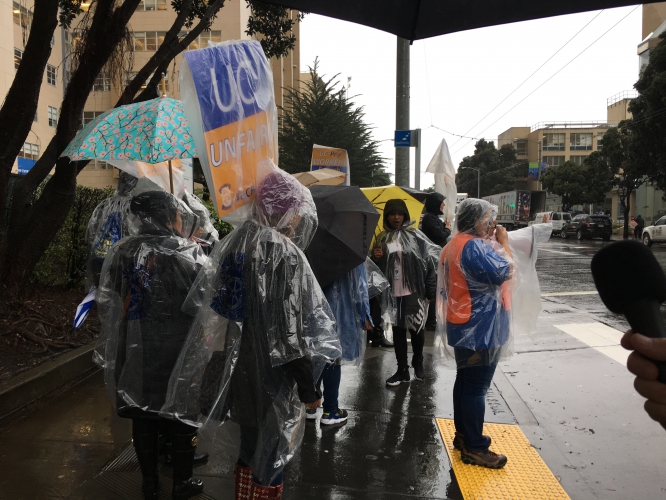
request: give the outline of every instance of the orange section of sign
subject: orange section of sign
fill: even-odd
[[[276,146],[273,135],[269,127],[267,113],[263,111],[247,118],[204,133],[204,137],[215,191],[216,195],[218,216],[221,217],[253,200],[256,187],[257,165],[260,160],[267,158],[276,161]]]
[[[311,167],[312,170],[316,170],[322,168],[329,168],[341,171],[347,173],[348,164],[347,151],[343,149],[317,146],[313,148],[312,154]]]

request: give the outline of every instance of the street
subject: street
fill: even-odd
[[[627,322],[606,310],[595,290],[589,267],[592,256],[607,242],[552,239],[540,249],[537,267],[540,276],[543,308],[534,337],[516,339],[513,358],[500,364],[487,398],[486,421],[518,425],[572,499],[653,499],[666,497],[666,478],[662,472],[666,457],[666,432],[643,412],[643,399],[633,390],[633,379],[624,366],[627,354],[618,344]],[[426,348],[426,379],[387,389],[383,382],[396,370],[393,350],[368,348],[361,367],[344,366],[339,405],[350,412],[349,422],[334,428],[308,422],[302,448],[285,470],[285,499],[462,499],[462,495],[455,478],[434,417],[452,418],[452,390],[455,372],[433,359],[432,348]],[[129,440],[129,422],[113,416],[99,373],[25,417],[0,430],[0,499],[140,499],[140,478]],[[206,485],[205,494],[195,498],[233,499],[233,476],[220,468],[213,455],[209,463],[194,470]],[[652,249],[662,266],[666,267],[666,246],[655,245]],[[170,469],[162,465],[161,473],[168,477]],[[166,480],[161,498],[168,498]]]

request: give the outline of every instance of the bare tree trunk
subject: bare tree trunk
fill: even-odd
[[[97,76],[123,37],[126,27],[140,0],[127,0],[114,10],[115,0],[98,0],[92,22],[85,41],[86,46],[80,58],[79,66],[72,77],[62,104],[60,118],[55,136],[33,168],[18,184],[14,191],[9,232],[0,270],[4,279],[11,283],[19,282],[28,276],[64,221],[74,200],[78,168],[66,158],[57,158],[75,136],[81,123],[84,106]],[[55,173],[48,182],[40,198],[33,206],[28,206],[32,193],[50,171],[56,165]]]
[[[31,128],[38,103],[40,91],[46,65],[51,53],[51,38],[57,26],[58,14],[58,0],[44,0],[36,3],[29,37],[24,52],[24,56],[0,110],[0,277],[1,275],[3,257],[7,251],[8,231],[6,209],[9,178],[14,161],[20,151]]]

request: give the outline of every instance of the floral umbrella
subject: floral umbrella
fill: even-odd
[[[161,97],[151,100],[127,105],[112,109],[99,116],[82,129],[61,155],[75,161],[88,159],[138,161],[150,163],[159,163],[182,158],[191,158],[196,156],[196,151],[182,107],[181,101],[165,97]]]

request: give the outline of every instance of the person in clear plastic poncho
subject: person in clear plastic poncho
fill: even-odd
[[[456,233],[443,251],[438,276],[440,294],[437,300],[438,332],[446,335],[446,343],[453,349],[457,367],[457,372],[453,395],[456,434],[453,445],[462,451],[462,461],[493,468],[502,468],[508,459],[489,450],[490,438],[482,435],[485,406],[485,396],[503,351],[510,348],[511,320],[511,287],[513,271],[513,258],[506,229],[496,225],[497,207],[480,199],[466,199],[459,205],[456,218]]]
[[[437,265],[442,248],[434,244],[420,231],[411,227],[410,215],[404,202],[399,199],[393,199],[386,202],[383,217],[384,231],[377,236],[370,255],[391,284],[391,292],[395,298],[397,314],[393,327],[393,338],[398,366],[398,371],[386,381],[387,385],[394,386],[410,381],[408,360],[407,331],[411,336],[411,343],[413,351],[412,364],[416,379],[424,379],[423,350],[425,342],[425,327],[429,302],[435,301],[437,281],[436,273]]]
[[[314,408],[319,406],[321,396],[315,385],[325,364],[341,357],[340,343],[336,335],[334,317],[302,250],[309,244],[317,228],[316,208],[309,191],[288,174],[274,167],[258,184],[252,217],[216,245],[209,261],[198,276],[185,305],[185,310],[194,312],[196,316],[189,338],[173,374],[164,411],[178,415],[182,421],[201,426],[201,431],[211,442],[218,459],[230,469],[235,465],[237,498],[251,490],[271,498],[281,498],[283,468],[293,457],[302,440],[305,422],[305,403]]]
[[[366,264],[362,263],[329,284],[322,290],[334,314],[336,330],[341,346],[342,354],[341,358],[332,363],[326,365],[318,382],[319,390],[323,384],[323,412],[320,423],[324,425],[334,425],[344,423],[348,418],[347,411],[338,407],[339,388],[341,380],[341,363],[360,363],[365,351],[366,341],[366,330],[372,329],[372,322],[368,294],[368,285],[366,271]],[[306,409],[308,419],[317,419],[317,409]]]
[[[192,236],[191,239],[199,244],[207,255],[212,251],[212,247],[219,239],[219,232],[215,229],[210,212],[203,203],[196,195],[192,194],[187,191],[183,191],[182,199],[191,211],[197,216],[198,226]]]
[[[88,253],[86,267],[85,288],[89,291],[99,283],[99,277],[104,260],[110,248],[128,234],[128,221],[129,209],[132,193],[139,179],[121,171],[119,177],[117,189],[115,195],[104,200],[95,208],[88,223],[86,234]]]
[[[376,264],[368,257],[366,260],[366,276],[368,284],[368,296],[370,301],[371,315],[374,327],[387,328],[396,321],[395,298],[391,293],[390,285],[387,279]],[[373,310],[373,298],[374,302],[376,310]]]
[[[133,419],[133,442],[144,479],[143,484],[145,498],[156,499],[159,491],[157,471],[159,429],[166,427],[172,438],[173,466],[173,499],[185,499],[197,494],[203,489],[201,481],[192,479],[192,466],[196,443],[196,428],[176,420],[167,414],[160,415],[165,399],[170,376],[192,323],[192,317],[181,311],[184,300],[206,258],[198,245],[188,239],[197,226],[197,217],[181,202],[165,191],[149,191],[133,196],[130,205],[130,235],[113,246],[105,259],[96,296],[102,328],[101,338],[106,340],[97,350],[97,360],[104,367],[106,385],[111,401],[119,416]]]

